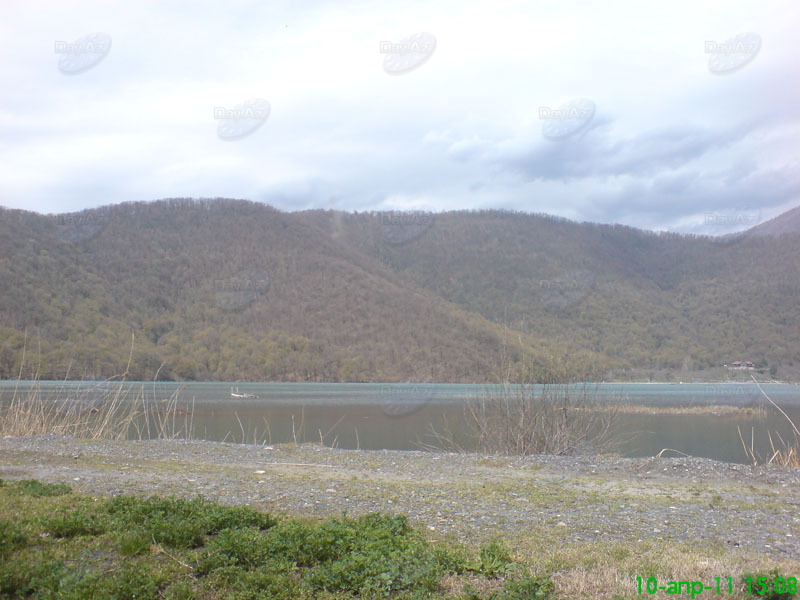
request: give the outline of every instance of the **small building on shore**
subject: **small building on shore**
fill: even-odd
[[[748,360],[744,360],[740,361],[735,361],[728,365],[722,365],[731,370],[754,370],[755,366],[753,362]]]

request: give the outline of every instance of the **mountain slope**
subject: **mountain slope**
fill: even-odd
[[[283,213],[261,204],[228,200],[201,201],[174,200],[116,205],[72,215],[48,216],[5,210],[0,212],[0,277],[5,284],[0,299],[0,377],[16,377],[27,333],[28,375],[38,366],[41,377],[64,377],[70,363],[72,377],[107,377],[125,371],[133,331],[135,339],[130,378],[222,379],[340,381],[390,380],[491,381],[508,374],[516,378],[585,380],[633,373],[708,370],[731,360],[748,359],[777,366],[790,375],[800,362],[798,339],[800,275],[800,236],[727,240],[647,233],[626,227],[580,224],[544,216],[492,211],[436,214],[351,214],[329,211]]]
[[[116,206],[108,209],[107,224],[90,239],[80,239],[86,232],[38,215],[8,212],[2,220],[0,277],[11,284],[1,296],[3,345],[0,349],[4,377],[15,376],[25,331],[38,337],[28,347],[42,345],[42,377],[63,377],[71,360],[75,376],[104,377],[125,371],[132,330],[136,337],[131,378],[159,377],[238,379],[324,380],[489,378],[503,351],[502,328],[414,286],[399,285],[388,267],[336,241],[302,218],[251,203],[220,201],[207,208],[179,202]],[[226,290],[251,271],[269,274],[263,293],[231,307],[219,298],[238,294]],[[534,346],[529,336],[516,337],[509,345],[519,357]],[[100,221],[105,217],[79,219],[78,223]]]
[[[778,236],[786,234],[793,234],[800,233],[800,205],[772,219],[758,225],[746,231],[744,235],[751,236]]]

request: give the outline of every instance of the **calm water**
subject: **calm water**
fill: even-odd
[[[284,383],[161,383],[127,382],[124,389],[131,395],[143,391],[148,398],[160,401],[177,394],[179,410],[176,429],[191,423],[194,438],[269,443],[320,441],[342,448],[383,449],[419,449],[422,445],[436,443],[432,430],[442,431],[447,423],[456,434],[464,434],[464,402],[498,389],[494,386],[463,384],[328,384]],[[618,416],[616,428],[620,453],[626,456],[652,456],[667,447],[687,454],[743,463],[745,459],[737,431],[737,424],[748,438],[753,429],[757,449],[765,456],[769,448],[767,431],[778,432],[785,437],[791,435],[790,425],[774,409],[768,408],[766,418],[749,415],[721,416],[683,414],[650,415],[632,414]],[[700,406],[704,405],[769,406],[753,384],[601,384],[586,387],[590,392],[611,402],[640,405],[671,406]],[[80,398],[87,406],[105,390],[117,389],[119,385],[105,382],[20,382],[18,392],[25,393],[37,384],[43,399]],[[796,422],[800,424],[800,385],[763,385],[765,390]],[[0,381],[0,404],[7,403],[18,383]],[[231,389],[254,397],[232,398]],[[577,393],[582,386],[572,386]]]

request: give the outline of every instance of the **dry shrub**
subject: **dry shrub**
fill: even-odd
[[[488,390],[480,397],[467,401],[464,406],[466,425],[468,430],[467,439],[462,441],[448,429],[442,432],[433,431],[437,448],[461,452],[472,450],[480,453],[511,456],[516,455],[548,454],[559,455],[604,452],[612,448],[612,428],[617,418],[617,410],[612,401],[598,399],[597,389],[559,384],[539,386],[527,384],[517,385],[504,384],[498,389]]]

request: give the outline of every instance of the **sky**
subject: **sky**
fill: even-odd
[[[800,5],[796,0],[718,1],[455,0],[386,2],[336,1],[70,1],[2,0],[0,16],[0,205],[45,213],[61,213],[120,202],[178,198],[240,198],[266,203],[283,210],[334,209],[346,211],[500,209],[552,214],[574,220],[624,224],[645,229],[714,235],[747,228],[800,204],[800,56],[796,44]]]

